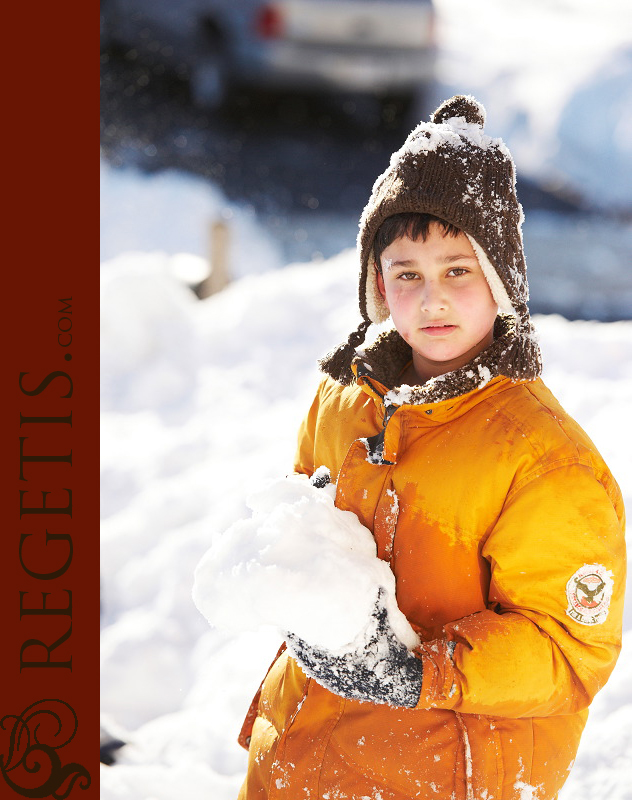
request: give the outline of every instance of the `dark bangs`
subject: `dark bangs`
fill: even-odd
[[[381,272],[381,256],[384,250],[396,239],[406,236],[414,241],[421,240],[426,241],[431,223],[438,223],[444,229],[444,236],[457,236],[462,232],[459,228],[431,214],[412,212],[407,212],[390,216],[381,224],[375,236],[373,246],[373,253],[377,267]]]

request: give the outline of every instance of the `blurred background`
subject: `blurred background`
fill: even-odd
[[[101,0],[101,66],[102,260],[132,248],[194,253],[210,261],[214,236],[229,228],[224,247],[231,277],[331,256],[354,245],[358,219],[373,184],[409,131],[444,99],[457,92],[474,94],[488,109],[487,133],[505,138],[517,163],[519,196],[526,212],[525,236],[534,311],[562,313],[569,318],[618,319],[632,314],[632,106],[632,9],[622,0],[599,4],[585,0],[485,0],[475,3],[462,0],[178,0]],[[255,237],[257,254],[243,251],[245,232]]]
[[[101,693],[104,733],[102,800],[235,800],[247,762],[235,740],[247,708],[281,641],[277,631],[229,632],[211,628],[191,600],[194,568],[215,537],[249,513],[247,494],[291,471],[298,427],[319,381],[316,359],[345,338],[358,322],[355,243],[358,221],[374,182],[413,127],[453,93],[471,93],[487,107],[487,133],[506,140],[517,164],[534,319],[544,357],[544,379],[565,407],[588,432],[620,483],[628,508],[632,501],[632,10],[629,0],[477,0],[123,0],[101,0]],[[582,747],[560,800],[629,800],[632,750],[632,608],[627,603],[622,656],[611,680],[593,704]]]

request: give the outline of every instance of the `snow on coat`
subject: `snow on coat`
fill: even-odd
[[[413,710],[344,700],[307,678],[287,652],[281,652],[267,674],[244,725],[241,740],[249,749],[249,770],[239,800],[295,800],[447,798],[458,800],[553,800],[569,774],[592,699],[608,678],[620,650],[625,571],[622,500],[618,486],[588,436],[561,407],[540,379],[514,382],[500,375],[463,394],[429,402],[392,391],[369,370],[360,373],[356,362],[356,382],[348,387],[325,378],[300,432],[296,471],[309,475],[322,463],[337,482],[336,506],[354,512],[375,537],[378,555],[389,563],[397,581],[397,603],[423,642],[415,651],[423,663],[424,677],[419,705]]]

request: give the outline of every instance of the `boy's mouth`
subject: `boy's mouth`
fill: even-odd
[[[422,327],[422,331],[426,334],[432,336],[439,336],[446,335],[457,329],[457,326],[449,324],[435,324]]]

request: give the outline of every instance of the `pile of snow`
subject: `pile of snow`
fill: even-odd
[[[357,326],[356,257],[351,250],[321,264],[297,265],[242,279],[217,296],[201,301],[164,265],[168,256],[126,255],[102,265],[103,293],[102,536],[102,708],[130,744],[119,752],[120,764],[102,769],[102,800],[170,800],[181,795],[194,800],[234,800],[243,779],[247,755],[235,741],[250,701],[282,640],[270,629],[232,634],[210,626],[191,600],[195,567],[223,531],[250,514],[245,499],[267,480],[276,480],[291,471],[298,427],[313,398],[319,377],[315,360]],[[555,316],[535,318],[544,355],[546,382],[594,440],[622,486],[628,507],[632,507],[632,463],[628,455],[632,432],[632,323],[573,322]],[[627,603],[624,648],[613,677],[594,702],[578,758],[560,800],[590,800],[594,796],[625,800],[632,746],[632,604]]]
[[[518,0],[488,0],[484,4],[461,0],[434,0],[438,12],[439,70],[438,100],[456,92],[475,95],[486,107],[489,130],[506,141],[516,162],[519,175],[528,176],[556,190],[579,196],[589,207],[630,212],[632,208],[632,7],[626,0],[611,0],[606,5],[589,0],[533,0],[527,4]]]
[[[380,593],[392,629],[398,639],[411,650],[419,644],[418,637],[398,607],[395,594],[395,578],[388,564],[378,558],[374,537],[353,513],[335,507],[335,483],[318,489],[304,476],[292,475],[286,478],[269,482],[246,500],[253,517],[236,522],[215,541],[196,569],[193,599],[199,609],[214,627],[235,632],[254,630],[266,625],[276,628],[280,635],[290,632],[311,644],[339,653],[357,649],[369,633],[368,627]]]
[[[161,262],[167,254],[167,267],[180,279],[191,285],[199,284],[210,272],[209,258],[213,239],[213,224],[218,223],[226,225],[229,232],[227,258],[229,275],[233,279],[278,268],[284,264],[279,247],[258,223],[252,207],[230,203],[220,189],[205,179],[174,170],[148,174],[131,167],[114,168],[101,159],[100,170],[100,199],[101,263],[127,252],[151,253]]]

